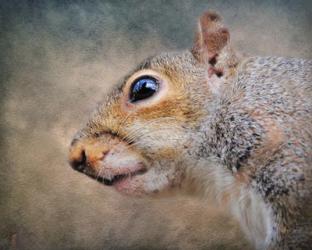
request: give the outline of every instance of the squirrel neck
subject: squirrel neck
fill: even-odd
[[[236,86],[229,89],[230,94],[225,91],[223,95],[215,98],[218,99],[212,101],[217,104],[211,107],[209,111],[208,118],[203,124],[201,133],[204,134],[202,144],[199,152],[202,152],[202,156],[208,158],[213,157],[219,160],[221,164],[234,172],[246,163],[252,154],[253,150],[260,146],[264,132],[263,127],[246,112],[246,108],[243,107],[242,94],[243,89],[233,90],[238,88]]]

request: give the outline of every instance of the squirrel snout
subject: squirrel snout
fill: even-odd
[[[100,137],[92,138],[88,138],[74,139],[70,147],[69,154],[69,162],[73,169],[101,182],[110,186],[128,178],[129,177],[133,178],[136,175],[144,174],[146,171],[145,159],[141,157],[139,153],[134,151],[133,149],[129,149],[129,146],[123,141],[118,138],[108,134],[105,134]]]
[[[95,141],[91,140],[84,140],[80,141],[78,140],[74,140],[70,148],[69,153],[69,162],[73,169],[78,171],[80,172],[84,172],[88,167],[88,171],[90,171],[94,172],[97,170],[98,166],[98,162],[103,160],[109,151],[108,145]]]

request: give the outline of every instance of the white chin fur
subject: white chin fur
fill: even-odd
[[[170,185],[170,181],[168,177],[172,175],[172,173],[163,173],[165,172],[158,173],[157,169],[155,168],[153,168],[148,171],[145,176],[146,181],[144,187],[144,188],[147,193],[151,193],[161,191],[165,189]]]
[[[203,191],[210,198],[215,198],[217,202],[223,205],[226,203],[228,209],[239,222],[243,231],[248,239],[252,242],[256,249],[266,249],[276,236],[275,228],[272,210],[264,201],[260,195],[249,185],[245,183],[238,182],[231,172],[212,158],[209,164],[205,161],[203,161],[196,166],[192,168],[188,174],[192,175],[195,180],[202,180],[197,183],[199,190]]]
[[[270,243],[275,237],[273,229],[273,225],[272,210],[269,206],[264,203],[263,199],[250,188],[246,187],[242,187],[239,193],[238,200],[231,200],[231,211],[234,215],[239,221],[241,225],[242,229],[251,242],[253,242],[257,250],[258,249],[266,249]]]

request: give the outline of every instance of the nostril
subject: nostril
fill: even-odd
[[[81,153],[80,157],[72,160],[70,163],[73,169],[77,170],[77,171],[81,172],[85,169],[86,165],[86,155],[85,150],[82,150]]]

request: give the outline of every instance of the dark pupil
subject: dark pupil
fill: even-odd
[[[134,82],[131,88],[130,95],[130,100],[131,102],[135,102],[139,100],[145,99],[153,95],[158,89],[158,83],[156,79],[152,77],[148,76],[145,76],[141,77]]]

